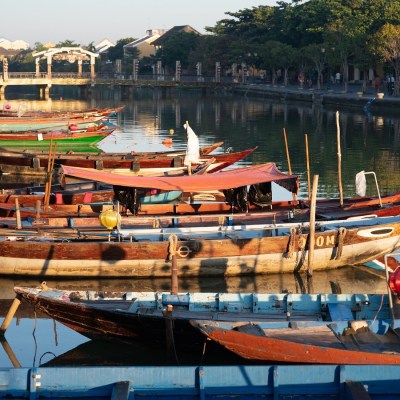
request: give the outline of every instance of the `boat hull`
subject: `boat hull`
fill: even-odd
[[[274,230],[258,230],[258,237],[253,237],[257,231],[249,229],[243,232],[231,230],[226,233],[215,231],[207,239],[200,234],[183,233],[174,248],[170,243],[171,234],[164,233],[159,230],[147,231],[146,235],[127,234],[128,240],[122,241],[110,241],[100,236],[96,239],[78,239],[69,236],[61,239],[38,237],[22,237],[18,240],[4,240],[0,242],[0,274],[7,275],[51,277],[133,277],[142,278],[171,276],[172,264],[171,258],[175,260],[177,274],[182,277],[231,276],[283,273],[291,273],[308,269],[309,252],[306,247],[308,234],[293,236],[282,234],[278,236],[263,236],[273,234]],[[344,266],[363,264],[382,255],[392,252],[400,246],[400,221],[392,224],[370,225],[345,231],[326,230],[316,233],[311,270],[320,270],[336,268]]]
[[[309,327],[306,329],[299,329],[295,334],[302,339],[292,341],[273,337],[252,335],[228,329],[224,329],[217,326],[205,323],[200,325],[204,334],[213,341],[221,345],[227,349],[247,359],[272,362],[319,364],[347,364],[351,365],[382,364],[396,365],[400,364],[400,354],[387,354],[383,352],[368,352],[352,350],[348,350],[340,347],[340,342],[335,340],[334,335],[327,325],[320,325],[316,327]],[[311,340],[316,342],[326,340],[327,345],[330,341],[334,344],[337,343],[337,348],[320,345],[309,344],[307,340],[312,336]],[[287,329],[282,329],[280,333],[283,338]]]
[[[331,321],[332,317],[326,307],[327,303],[334,303],[357,310],[352,318],[359,320],[372,317],[389,318],[390,313],[386,295],[373,295],[361,294],[353,295],[317,294],[311,295],[230,293],[181,293],[174,295],[164,292],[117,292],[73,291],[53,290],[42,283],[42,288],[15,287],[14,290],[20,298],[34,306],[36,311],[40,311],[88,338],[112,341],[116,340],[127,343],[138,340],[162,343],[167,341],[167,331],[170,327],[177,344],[191,344],[204,342],[204,335],[189,321],[196,320],[205,321],[211,319],[219,324],[230,324],[233,320],[236,325],[259,321],[270,326],[287,326],[290,321],[302,321],[306,326],[317,323],[326,324],[323,320]],[[166,325],[169,321],[173,323],[173,328]]]
[[[122,169],[133,170],[143,168],[159,168],[182,167],[185,155],[181,152],[172,152],[170,153],[158,153],[111,154],[104,153],[96,154],[69,154],[57,153],[54,158],[57,166],[61,165],[102,170],[109,170]],[[39,175],[47,173],[48,155],[19,153],[11,152],[0,152],[0,173],[27,174]],[[220,164],[219,168],[214,170],[214,172],[232,164],[242,159],[252,153],[255,149],[249,149],[241,152],[210,155],[208,153],[212,148],[206,148],[205,153],[199,160],[204,163],[215,157],[214,163]],[[66,143],[63,148],[68,152],[68,143]],[[10,146],[10,143],[6,143],[2,146]],[[40,146],[49,146],[46,143]],[[81,152],[74,147],[73,150]],[[100,151],[94,147],[94,151]],[[58,144],[57,149],[61,150]]]

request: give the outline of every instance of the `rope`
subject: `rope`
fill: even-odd
[[[287,258],[292,258],[293,256],[295,245],[296,228],[295,227],[291,227],[290,230],[290,236],[289,240],[288,249]]]
[[[169,260],[172,260],[172,257],[176,255],[176,251],[177,243],[178,239],[176,234],[171,234],[169,237]]]
[[[335,259],[337,259],[336,260],[340,258],[342,254],[344,242],[344,239],[347,233],[346,228],[342,227],[339,230],[338,236],[337,247],[337,251]]]

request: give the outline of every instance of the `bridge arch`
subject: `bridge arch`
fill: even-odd
[[[47,77],[51,80],[52,70],[52,64],[53,60],[65,60],[71,63],[78,62],[78,76],[82,75],[82,65],[83,61],[90,61],[90,74],[91,78],[95,78],[95,59],[100,55],[95,53],[85,50],[80,47],[61,47],[59,48],[50,48],[41,52],[33,53],[33,57],[35,57],[36,74],[37,78],[40,74],[40,60],[47,60]]]

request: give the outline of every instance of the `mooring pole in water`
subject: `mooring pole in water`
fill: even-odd
[[[0,337],[3,337],[7,329],[11,322],[11,321],[15,314],[20,304],[22,299],[21,295],[17,294],[0,328]]]
[[[20,230],[21,229],[22,229],[21,219],[20,210],[19,201],[17,197],[15,200],[15,208],[16,224],[16,228]]]
[[[177,295],[178,293],[178,274],[177,267],[176,252],[177,238],[176,234],[171,234],[169,238],[169,257],[171,261],[171,294]]]
[[[312,276],[313,272],[314,248],[315,244],[315,228],[316,206],[316,199],[317,193],[318,181],[319,175],[314,175],[313,182],[311,198],[310,216],[309,229],[309,247],[308,264],[308,268],[307,272],[309,276]]]
[[[5,352],[9,358],[14,368],[21,368],[21,365],[18,360],[16,356],[6,339],[3,337],[4,338],[0,338],[0,342],[2,345]]]
[[[306,157],[307,173],[308,191],[308,199],[310,202],[311,193],[310,195],[311,190],[310,173],[309,160],[308,141],[308,136],[309,135],[305,134],[305,143]]]

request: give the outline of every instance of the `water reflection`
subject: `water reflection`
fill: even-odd
[[[258,146],[257,151],[237,165],[274,161],[284,171],[288,170],[283,133],[286,129],[292,171],[301,177],[300,197],[307,197],[305,133],[308,137],[308,147],[311,175],[319,174],[319,197],[338,197],[337,164],[337,143],[336,110],[340,111],[340,127],[342,162],[342,183],[345,196],[355,196],[355,175],[362,170],[376,172],[382,193],[392,193],[398,190],[400,179],[400,155],[398,151],[400,143],[400,116],[392,110],[386,112],[374,111],[369,115],[362,109],[347,109],[339,104],[334,109],[313,104],[216,94],[204,97],[201,92],[169,92],[164,97],[155,91],[142,89],[135,92],[133,100],[117,100],[112,92],[97,93],[98,97],[87,102],[72,100],[27,103],[31,109],[80,109],[124,105],[125,109],[111,120],[123,129],[106,138],[98,147],[107,152],[148,151],[160,151],[168,149],[162,144],[165,139],[172,139],[174,149],[183,149],[186,143],[186,134],[183,125],[187,120],[199,137],[201,147],[223,139],[225,145],[218,151],[237,150]],[[367,188],[367,195],[376,195],[375,185],[371,183]],[[17,108],[19,100],[9,101]]]
[[[178,283],[179,291],[186,292],[244,292],[277,293],[287,292],[296,293],[352,293],[356,292],[369,293],[386,293],[384,274],[362,266],[355,266],[323,271],[315,271],[310,279],[304,270],[295,274],[278,274],[251,276],[207,278],[192,278],[180,277]],[[152,279],[104,279],[92,280],[88,279],[64,280],[46,279],[47,286],[51,288],[70,290],[126,291],[171,291],[171,279],[160,278]],[[42,281],[32,279],[2,278],[0,282],[0,299],[12,299],[16,296],[13,290],[13,286],[24,286],[37,287]]]
[[[324,108],[314,104],[292,103],[282,100],[261,99],[221,94],[205,97],[199,92],[172,92],[165,96],[157,91],[138,89],[131,100],[122,100],[114,91],[104,91],[88,102],[74,100],[24,101],[31,110],[72,110],[123,105],[125,109],[111,120],[123,129],[106,138],[99,147],[106,152],[149,151],[161,151],[166,149],[162,141],[172,138],[173,149],[183,149],[186,143],[186,133],[182,125],[187,120],[198,135],[201,147],[219,141],[225,141],[220,151],[237,151],[257,146],[257,151],[237,165],[257,164],[272,161],[283,171],[288,170],[283,133],[285,128],[287,135],[292,171],[301,177],[300,198],[308,197],[305,138],[307,133],[311,175],[319,174],[318,197],[338,197],[336,125],[336,111],[340,110],[343,196],[355,196],[355,175],[362,170],[376,172],[382,194],[398,191],[400,180],[400,116],[391,111],[366,113],[362,109]],[[68,362],[86,364],[91,359],[98,364],[106,363],[116,354],[116,362],[139,360],[139,349],[128,350],[124,347],[119,351],[115,346],[89,342],[84,337],[49,319],[36,316],[31,308],[21,306],[6,333],[7,342],[3,342],[0,358],[2,368],[19,363],[23,366]],[[310,280],[305,273],[235,278],[201,279],[183,278],[179,281],[179,291],[226,292],[264,292],[269,293],[289,291],[295,293],[386,293],[386,284],[383,276],[358,266],[328,271],[317,271]],[[171,287],[170,279],[136,280],[47,280],[48,286],[64,289],[115,291],[169,291]],[[14,297],[13,286],[38,286],[40,280],[3,278],[0,283],[0,317],[4,318]],[[0,189],[15,186],[30,186],[38,183],[35,178],[0,176]],[[167,362],[163,359],[156,358],[164,353],[152,347],[143,352],[143,361],[150,360],[151,364]],[[375,184],[367,184],[367,195],[376,195]],[[204,350],[200,349],[195,362],[199,362]],[[11,100],[16,109],[22,100]]]
[[[22,302],[5,334],[0,351],[0,367],[21,365],[25,367],[43,365],[191,365],[199,364],[210,365],[221,363],[243,363],[243,361],[208,343],[205,349],[201,344],[189,349],[181,346],[177,343],[172,354],[164,345],[138,343],[131,346],[96,341],[92,342],[75,332],[42,314],[36,314],[32,306]],[[179,282],[179,291],[226,292],[255,292],[275,293],[288,291],[294,293],[387,293],[384,273],[364,267],[346,267],[329,271],[317,271],[309,279],[305,273],[235,278],[189,279],[184,279]],[[139,280],[127,279],[129,280],[46,281],[49,287],[72,290],[76,289],[87,290],[153,291],[157,290],[170,291],[171,283],[168,279]],[[0,279],[0,323],[5,318],[14,298],[13,286],[37,286],[38,281],[5,279]]]

